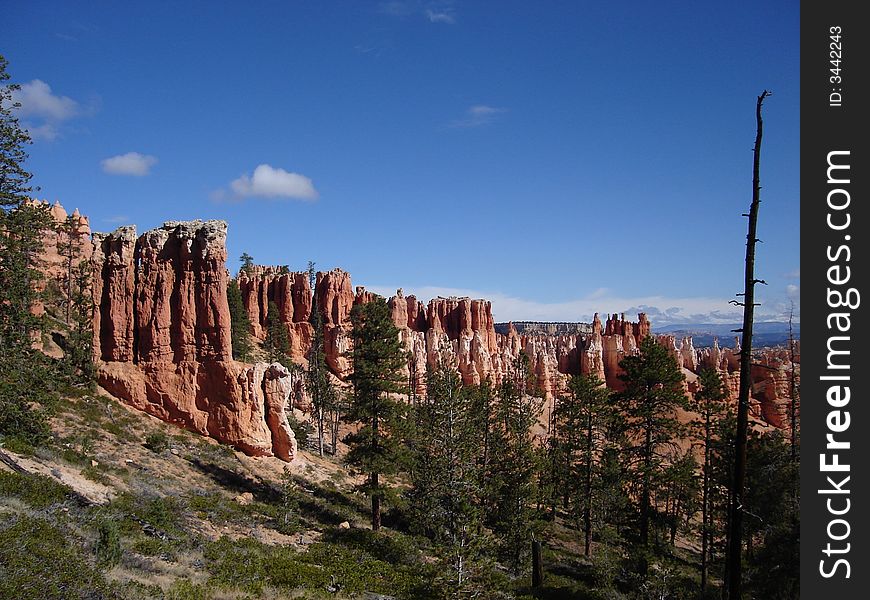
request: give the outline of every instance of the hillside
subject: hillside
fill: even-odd
[[[62,598],[186,599],[275,598],[437,598],[446,597],[431,542],[410,534],[401,502],[385,515],[386,530],[370,532],[365,496],[352,491],[356,480],[336,458],[320,458],[303,449],[290,465],[276,458],[253,458],[129,408],[101,391],[69,395],[57,406],[52,421],[53,443],[39,448],[15,446],[0,449],[0,597],[25,599]],[[592,588],[604,569],[582,560],[568,530],[558,525],[545,537],[546,584],[533,595],[540,598],[601,598]],[[485,597],[519,597],[530,591],[526,575],[516,579],[495,563],[487,567]],[[674,550],[680,561],[687,551]]]

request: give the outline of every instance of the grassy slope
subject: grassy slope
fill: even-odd
[[[53,419],[54,445],[27,453],[4,451],[30,473],[23,475],[0,465],[0,597],[33,598],[209,598],[358,597],[370,592],[405,598],[443,598],[439,566],[427,541],[402,532],[401,518],[387,515],[385,532],[376,534],[367,529],[367,500],[353,491],[354,479],[340,463],[303,452],[290,466],[290,484],[282,484],[286,464],[277,459],[252,459],[214,442],[123,406],[106,395],[82,394],[64,401]],[[535,598],[587,598],[620,597],[589,591],[609,579],[618,562],[603,560],[593,569],[579,557],[572,530],[555,527],[545,555],[548,571],[545,588],[535,591]],[[517,597],[527,593],[525,578],[513,580],[496,565],[490,568],[487,597]]]

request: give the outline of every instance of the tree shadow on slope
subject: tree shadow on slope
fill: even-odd
[[[251,493],[257,501],[268,503],[275,503],[280,501],[280,491],[270,484],[260,479],[255,479],[249,476],[210,462],[205,462],[197,458],[190,458],[189,463],[202,473],[208,476],[217,484],[224,488],[239,494],[246,493]]]
[[[337,525],[345,521],[352,522],[368,516],[368,509],[364,500],[336,488],[332,488],[311,482],[297,476],[293,479],[298,496],[299,506],[302,516],[312,519],[319,523],[331,525]]]

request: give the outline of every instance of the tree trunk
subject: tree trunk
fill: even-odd
[[[755,250],[757,239],[757,223],[760,200],[760,154],[763,128],[762,119],[762,105],[769,92],[765,89],[757,99],[756,113],[757,129],[754,151],[753,174],[753,195],[750,207],[745,261],[744,312],[740,358],[740,375],[734,465],[734,475],[730,498],[730,518],[729,545],[727,559],[727,579],[725,583],[729,600],[740,600],[742,575],[741,562],[743,510],[743,497],[746,475],[746,457],[751,365],[752,333],[754,314],[754,285],[761,282],[754,277]]]
[[[592,536],[591,527],[592,481],[592,452],[593,436],[592,417],[589,413],[587,423],[587,442],[585,483],[584,496],[585,494],[584,505],[584,556],[591,556],[591,540]]]
[[[320,406],[317,411],[318,433],[318,448],[319,456],[322,457],[324,456],[324,412],[322,406]]]
[[[381,513],[379,485],[379,473],[371,473],[370,478],[372,491],[371,492],[371,513],[372,531],[378,531],[381,525]]]
[[[537,588],[542,585],[543,577],[543,567],[541,542],[537,540],[532,540],[532,587]]]
[[[707,559],[708,547],[708,521],[709,487],[710,453],[709,445],[710,443],[710,409],[708,405],[706,410],[705,419],[704,462],[702,493],[702,539],[700,585],[702,591],[706,590],[708,565]]]

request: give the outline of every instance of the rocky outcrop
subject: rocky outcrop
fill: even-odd
[[[98,380],[109,392],[133,406],[166,421],[222,441],[254,456],[275,456],[291,461],[296,452],[296,442],[286,416],[298,377],[278,363],[247,365],[232,361],[229,308],[227,302],[226,240],[227,224],[221,221],[172,222],[136,237],[134,227],[121,228],[108,235],[94,235],[95,355],[98,360]]]
[[[322,321],[324,333],[324,350],[327,363],[331,370],[340,378],[345,379],[351,372],[349,354],[351,350],[350,315],[355,298],[349,273],[338,269],[323,273],[317,272],[315,290],[316,302]]]
[[[796,390],[800,385],[800,340],[795,340],[794,345],[794,362],[788,347],[761,348],[753,351],[752,364],[750,375],[750,413],[757,421],[777,428],[790,429],[791,389],[793,377]],[[739,340],[735,337],[734,348],[720,348],[717,339],[711,348],[706,348],[696,351],[697,361],[699,370],[705,368],[715,369],[719,372],[729,394],[729,400],[736,405],[739,393],[740,368],[739,359],[740,348]]]
[[[313,337],[313,328],[310,322],[312,306],[312,294],[307,272],[291,272],[285,267],[263,266],[254,266],[239,273],[238,282],[251,325],[251,334],[258,340],[264,341],[270,319],[275,318],[286,328],[290,347],[290,358],[296,363],[306,363]],[[273,302],[277,310],[277,315],[269,315],[269,304]]]
[[[96,359],[105,361],[132,362],[134,354],[134,308],[135,274],[134,258],[136,239],[136,227],[122,227],[109,234],[95,233],[93,237],[92,270],[92,289],[95,307],[93,321],[94,336],[93,351]]]
[[[299,370],[292,365],[233,362],[227,299],[226,224],[219,221],[169,222],[138,237],[134,227],[122,227],[109,234],[93,234],[93,244],[83,244],[89,233],[88,220],[74,213],[78,226],[71,235],[93,266],[94,318],[94,353],[102,386],[129,404],[160,418],[228,443],[250,454],[293,459],[297,446],[287,420],[290,409],[310,410]],[[400,290],[387,302],[408,356],[406,374],[416,394],[425,394],[426,367],[444,363],[456,369],[466,384],[503,382],[522,353],[527,356],[538,387],[548,399],[566,392],[570,375],[593,374],[615,390],[622,389],[620,360],[638,351],[640,341],[651,334],[650,323],[642,312],[635,323],[621,315],[595,316],[592,323],[547,323],[495,324],[489,300],[441,296],[424,303]],[[262,341],[273,318],[287,329],[293,363],[305,364],[314,335],[310,317],[315,303],[323,324],[326,360],[334,376],[345,381],[351,372],[352,336],[350,314],[354,305],[370,302],[376,295],[361,286],[353,288],[349,274],[339,269],[317,274],[315,289],[311,291],[308,274],[281,267],[251,267],[238,275],[243,301],[250,318],[252,336]],[[793,369],[799,378],[799,354],[793,366],[788,351],[768,349],[753,355],[751,412],[759,423],[788,428],[789,388]],[[687,392],[697,391],[696,373],[703,367],[718,368],[735,400],[739,381],[739,347],[695,349],[691,338],[656,337],[670,350],[687,376]],[[47,234],[46,270],[62,267],[58,233]],[[50,209],[58,223],[68,216],[58,204]]]
[[[41,269],[45,277],[36,283],[37,291],[44,292],[48,286],[53,286],[63,294],[75,271],[81,262],[89,260],[92,252],[91,233],[88,218],[81,215],[77,209],[70,215],[58,201],[51,205],[47,200],[30,199],[25,201],[26,205],[46,210],[53,221],[52,227],[43,232],[42,239]],[[45,305],[39,299],[31,308],[31,312],[37,316],[45,313]],[[41,345],[40,340],[35,340],[37,347]]]

